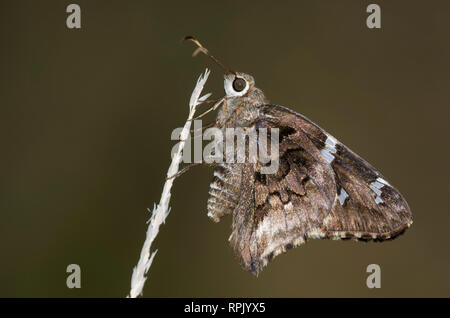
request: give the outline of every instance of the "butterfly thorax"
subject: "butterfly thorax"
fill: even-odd
[[[216,166],[213,179],[210,185],[208,204],[208,214],[216,223],[223,216],[232,213],[235,208],[238,201],[242,183],[242,171],[243,165],[236,163],[224,163]],[[252,127],[254,123],[259,117],[259,108],[268,102],[262,91],[254,86],[252,78],[247,75],[242,74],[251,80],[251,84],[246,94],[242,96],[230,96],[228,95],[222,107],[219,111],[216,121],[216,125],[223,130],[223,134],[225,137],[227,128],[238,127]]]

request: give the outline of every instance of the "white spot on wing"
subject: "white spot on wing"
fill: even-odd
[[[333,153],[335,153],[336,152],[335,147],[336,143],[337,145],[337,140],[332,136],[331,135],[327,135],[327,139],[325,143],[330,146],[330,147],[334,149]]]
[[[335,158],[332,154],[336,153],[336,149],[335,147],[337,143],[337,141],[333,136],[329,135],[327,135],[327,138],[325,142],[325,148],[321,150],[321,153],[326,161],[329,163],[331,163]]]
[[[378,204],[383,202],[382,198],[381,197],[381,193],[382,193],[381,189],[385,186],[387,182],[383,179],[381,178],[377,178],[377,181],[372,182],[369,186],[375,193],[377,195],[375,201]]]
[[[346,189],[341,188],[340,193],[338,198],[340,202],[341,207],[344,203],[347,197],[349,196],[345,190]]]
[[[328,163],[331,163],[333,161],[335,157],[329,153],[326,149],[322,149],[324,150],[321,150],[321,152],[323,156]]]
[[[378,176],[377,181],[384,184],[385,185],[391,186],[390,185],[385,179],[379,177]]]
[[[369,186],[377,195],[378,196],[380,196],[382,192],[381,192],[380,188],[376,187],[373,183]]]
[[[375,187],[379,189],[381,189],[384,185],[384,184],[377,181],[375,181],[371,183],[371,186]]]

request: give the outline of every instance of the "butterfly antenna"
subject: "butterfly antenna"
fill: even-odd
[[[232,74],[236,75],[236,73],[235,72],[231,70],[222,63],[214,56],[211,54],[209,52],[197,39],[192,36],[187,36],[183,38],[181,42],[187,41],[191,41],[197,45],[197,49],[193,52],[192,56],[194,57],[200,53],[200,52],[206,55],[212,59],[215,63],[225,70],[227,74]]]

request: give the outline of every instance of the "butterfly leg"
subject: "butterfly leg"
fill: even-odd
[[[216,109],[224,102],[225,98],[221,98],[223,99],[218,100],[214,105],[204,112],[198,116],[192,119],[192,120],[196,120],[201,118],[210,112]],[[213,102],[215,102],[214,100]]]
[[[176,178],[188,171],[191,167],[202,164],[200,163],[191,163],[189,164],[180,170],[176,173],[171,176],[167,177],[166,180],[167,180],[171,179]]]

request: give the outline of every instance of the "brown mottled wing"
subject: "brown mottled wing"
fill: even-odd
[[[305,235],[318,230],[331,209],[336,195],[336,188],[333,171],[326,163],[313,143],[299,133],[291,136],[293,144],[286,143],[281,144],[284,154],[280,160],[280,167],[276,173],[272,175],[263,174],[259,171],[262,166],[255,164],[223,164],[216,167],[210,189],[208,203],[208,214],[216,223],[224,215],[233,214],[232,233],[229,240],[239,261],[244,268],[256,274],[275,255],[285,249],[303,242]],[[302,142],[303,149],[294,145]]]
[[[275,174],[262,174],[260,164],[249,164],[241,165],[241,171],[242,181],[240,185],[239,198],[233,212],[233,222],[230,242],[238,259],[244,268],[256,274],[275,256],[287,249],[302,243],[307,237],[309,233],[315,233],[320,230],[326,217],[330,214],[336,195],[336,185],[333,171],[312,141],[300,130],[287,127],[280,127],[281,135],[290,137],[280,142],[280,153],[279,168]],[[270,127],[276,127],[267,121],[263,120],[256,124],[257,128]]]
[[[394,188],[370,165],[319,127],[303,116],[288,109],[277,105],[265,105],[260,108],[261,120],[254,124],[258,127],[279,128],[280,132],[279,172],[269,175],[260,174],[261,164],[245,164],[241,171],[242,180],[233,214],[233,229],[230,241],[236,255],[244,268],[256,274],[275,256],[312,238],[383,240],[394,238],[412,224],[412,215],[406,202],[398,191]]]
[[[263,107],[262,113],[272,117],[285,118],[280,122],[281,126],[288,123],[295,118],[296,122],[307,137],[311,140],[334,171],[336,188],[336,196],[331,213],[327,218],[322,231],[326,237],[333,237],[338,236],[342,238],[354,237],[358,239],[368,239],[381,240],[393,238],[402,232],[412,224],[412,215],[407,203],[398,190],[389,184],[378,171],[368,163],[318,126],[305,117],[286,108],[275,105],[267,105]]]

